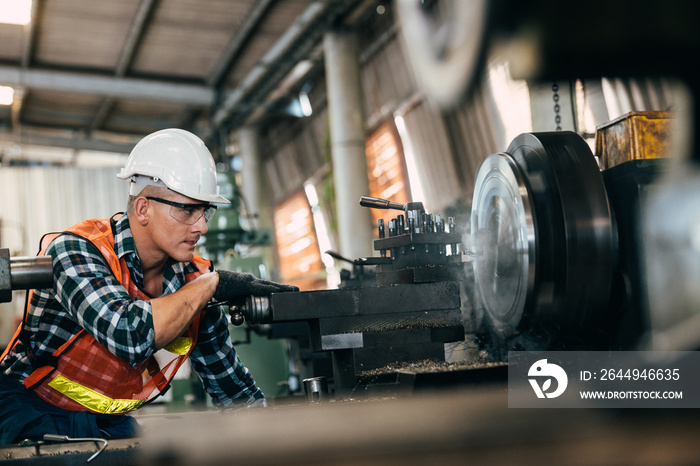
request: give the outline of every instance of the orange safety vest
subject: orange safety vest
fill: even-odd
[[[179,368],[187,359],[197,342],[200,315],[197,315],[190,326],[181,336],[146,360],[133,367],[126,361],[114,355],[82,329],[52,354],[57,360],[56,366],[49,365],[36,368],[24,381],[25,386],[53,405],[71,411],[89,411],[106,414],[121,414],[134,410],[161,394],[167,387]],[[131,297],[146,300],[150,300],[133,282],[123,259],[119,259],[114,250],[115,237],[108,219],[93,219],[81,222],[65,231],[86,239],[98,249],[115,276],[126,289]],[[193,261],[199,270],[185,275],[187,284],[202,274],[212,269],[212,263],[195,255]],[[49,244],[59,233],[50,233],[42,238],[40,255],[44,254]],[[18,343],[22,323],[8,349],[14,347]],[[33,289],[27,296],[27,310],[31,300]]]

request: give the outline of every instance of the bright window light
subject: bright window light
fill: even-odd
[[[14,97],[14,90],[12,87],[4,86],[0,86],[0,105],[12,105]]]
[[[503,138],[499,143],[499,147],[507,147],[510,141],[519,134],[532,131],[532,118],[530,106],[530,95],[526,80],[515,80],[511,77],[508,63],[494,63],[489,66],[488,81],[494,101],[504,128]]]
[[[315,186],[309,182],[304,185],[304,189],[309,203],[311,207],[314,224],[315,229],[320,251],[322,252],[321,259],[326,268],[327,276],[327,284],[328,288],[337,288],[339,283],[339,274],[334,271],[334,259],[324,252],[332,249],[330,235],[326,224],[326,220],[319,203],[318,195]]]
[[[32,0],[0,0],[0,22],[12,24],[25,25],[29,23],[31,19],[31,14]]]
[[[404,118],[400,115],[395,115],[394,120],[400,139],[404,149],[404,153],[410,186],[411,193],[411,197],[413,200],[422,201],[425,206],[426,202],[425,195],[417,167],[410,139]]]

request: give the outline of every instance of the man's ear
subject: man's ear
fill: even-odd
[[[134,214],[135,218],[142,226],[146,226],[150,219],[151,214],[150,205],[149,201],[144,197],[138,197],[134,202]]]

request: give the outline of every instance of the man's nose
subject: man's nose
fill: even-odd
[[[208,227],[205,215],[202,215],[193,226],[196,230],[197,231],[202,233],[203,234],[207,232],[208,231]]]

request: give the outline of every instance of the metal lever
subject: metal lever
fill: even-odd
[[[383,199],[366,196],[362,196],[360,199],[360,205],[366,207],[381,209],[386,209],[405,210],[406,208],[405,204],[400,204],[388,201]]]
[[[355,263],[356,262],[343,256],[331,250],[328,250],[324,252],[334,259],[346,262],[354,265]]]
[[[106,449],[108,445],[108,441],[103,438],[71,438],[67,436],[52,434],[44,434],[43,439],[44,441],[57,442],[82,442],[91,441],[96,443],[100,442],[103,443],[102,447],[89,458],[87,460],[88,464],[90,462],[100,454]]]

